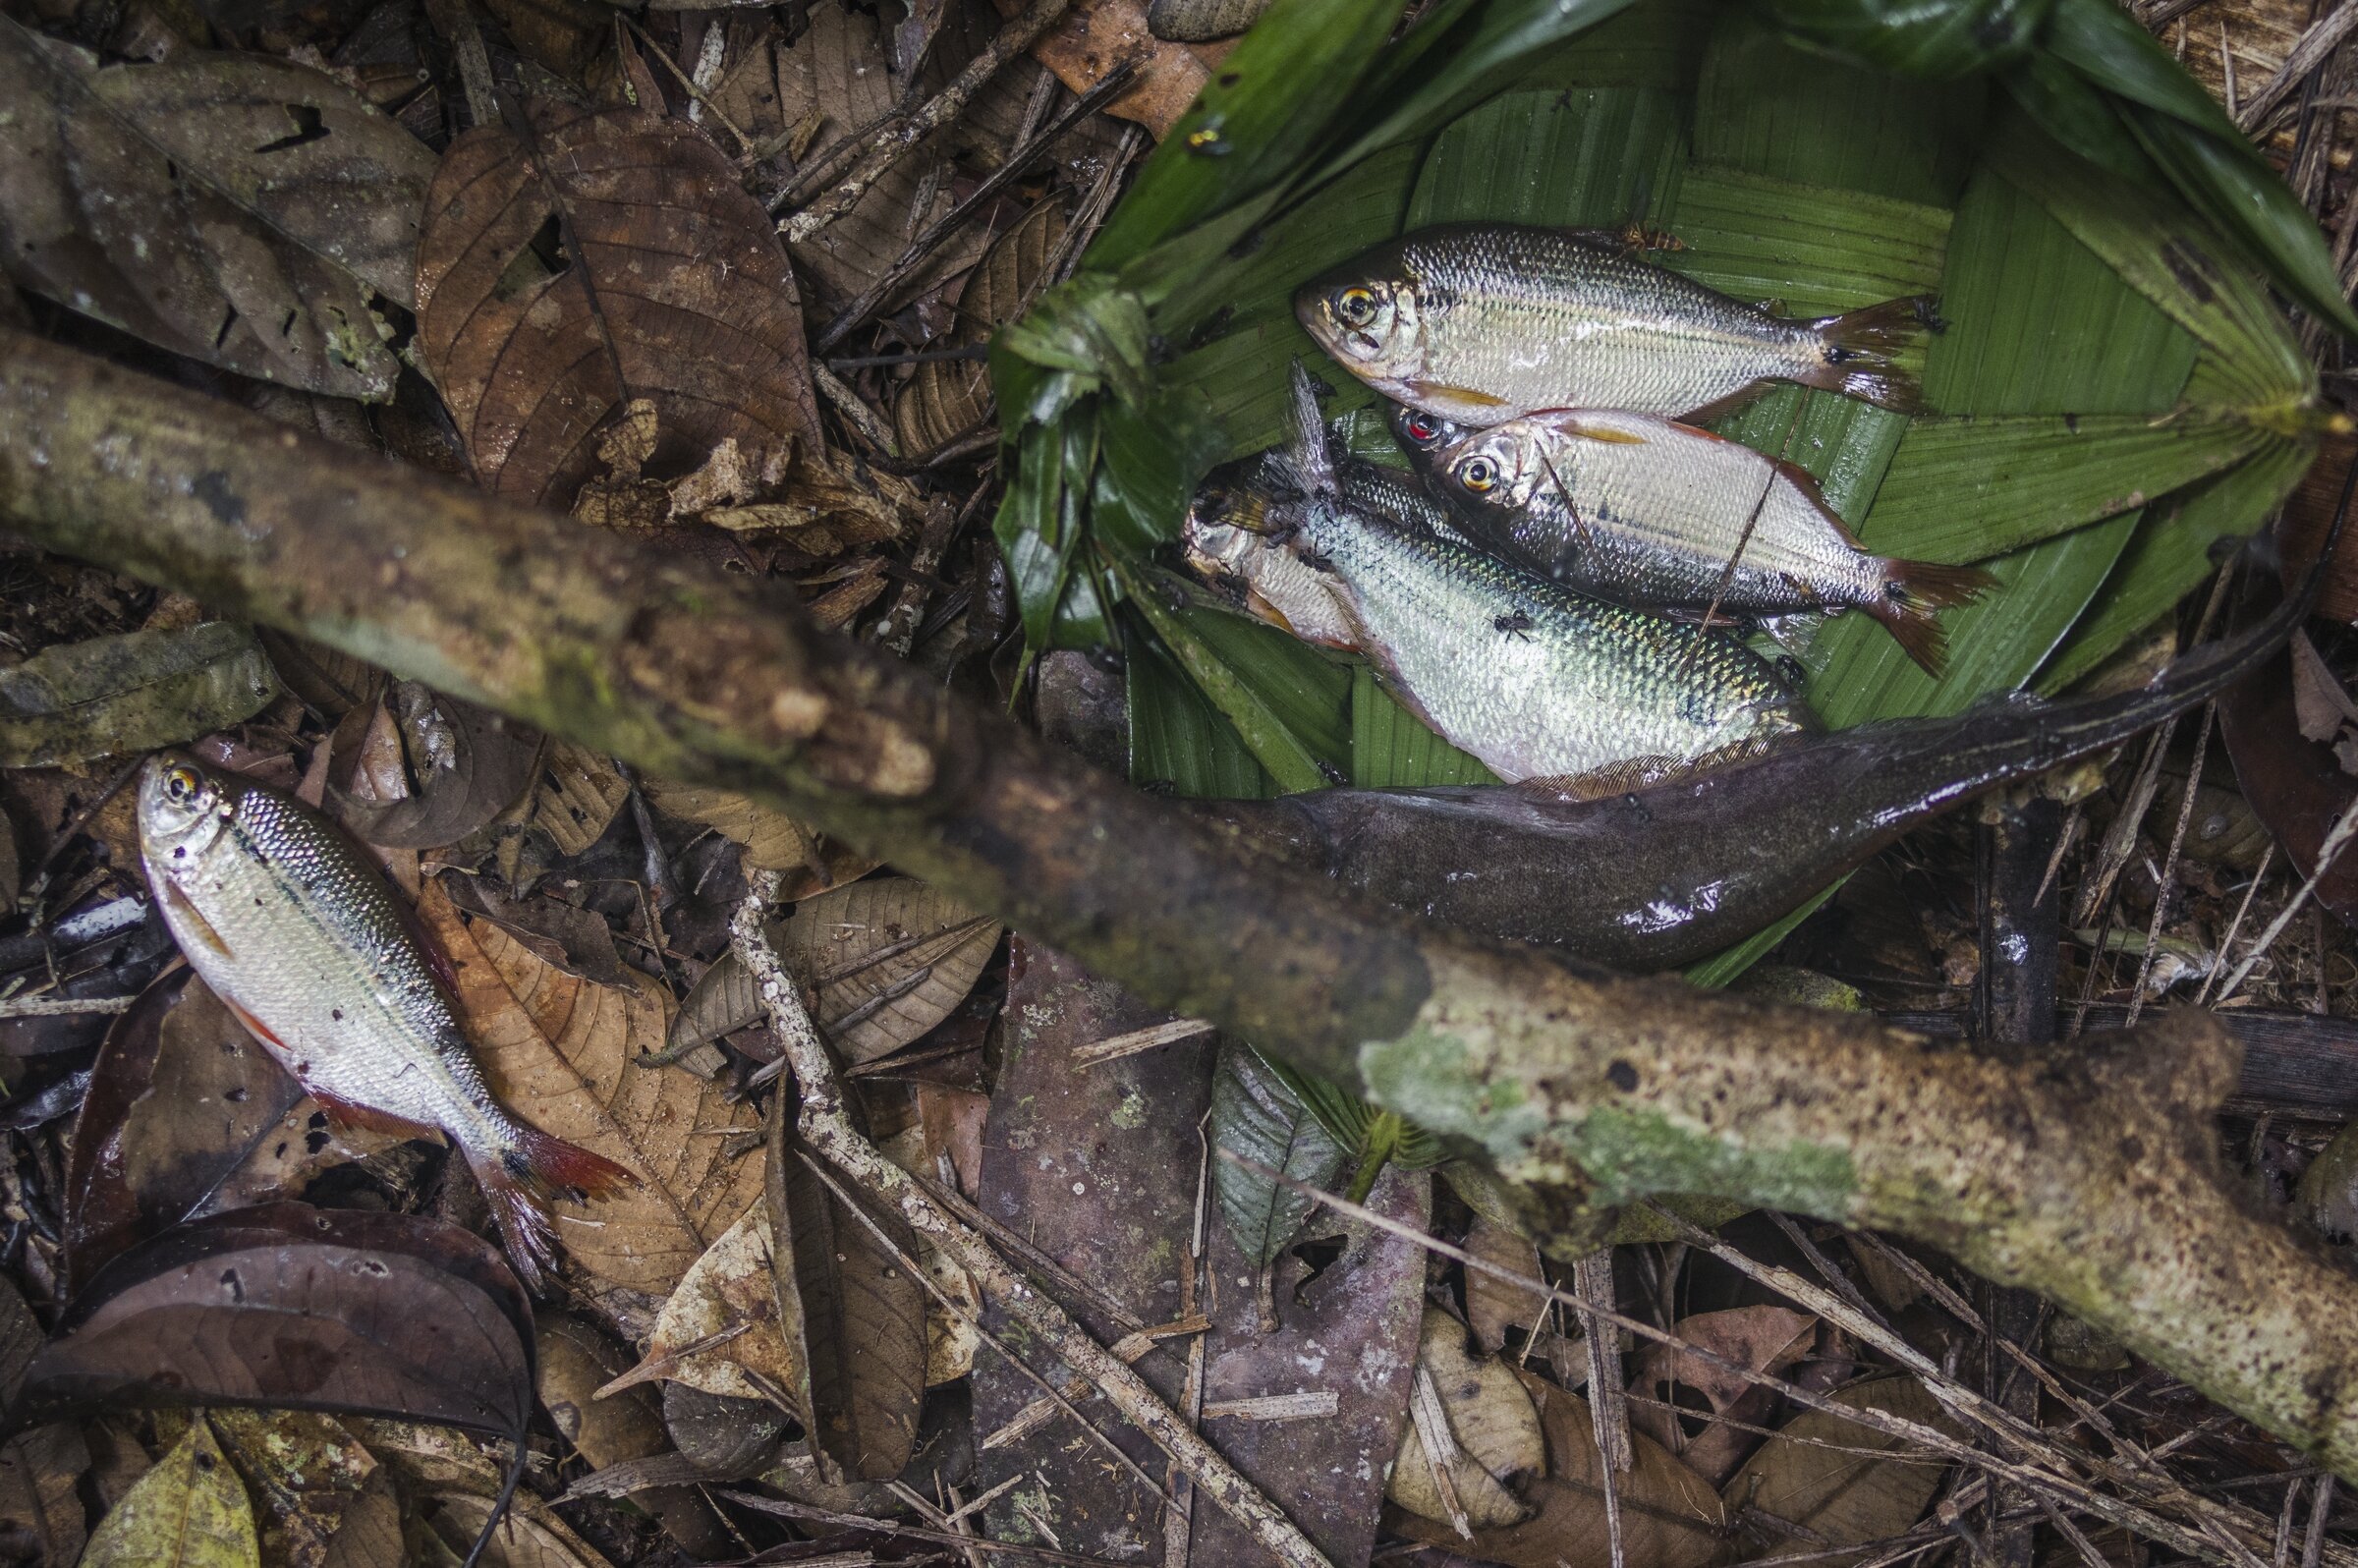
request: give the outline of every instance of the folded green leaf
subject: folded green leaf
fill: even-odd
[[[1250,1046],[1222,1041],[1211,1094],[1209,1131],[1215,1149],[1229,1150],[1315,1188],[1325,1188],[1338,1177],[1349,1156],[1281,1079],[1271,1072]],[[1311,1198],[1261,1173],[1215,1157],[1211,1169],[1215,1201],[1241,1251],[1258,1267],[1265,1267],[1291,1241],[1312,1204]]]

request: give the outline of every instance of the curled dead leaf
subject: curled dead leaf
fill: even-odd
[[[774,808],[733,792],[647,780],[647,798],[661,811],[709,827],[744,847],[744,867],[749,870],[776,870],[787,874],[781,901],[800,901],[865,875],[879,863],[839,845]]]
[[[1533,1512],[1509,1487],[1518,1479],[1545,1472],[1546,1453],[1539,1413],[1510,1366],[1493,1358],[1474,1358],[1465,1351],[1465,1327],[1443,1312],[1429,1309],[1425,1315],[1411,1413],[1385,1493],[1393,1504],[1425,1519],[1447,1523],[1461,1516],[1476,1530],[1514,1525]],[[1432,1444],[1449,1446],[1445,1466],[1434,1465]]]
[[[1727,1367],[1665,1344],[1652,1343],[1641,1353],[1632,1385],[1631,1425],[1715,1485],[1725,1481],[1760,1440],[1747,1428],[1764,1427],[1776,1408],[1778,1394]],[[1673,1330],[1681,1340],[1752,1372],[1782,1375],[1814,1348],[1817,1324],[1815,1317],[1773,1306],[1760,1305],[1691,1316],[1678,1321]]]
[[[665,1301],[642,1361],[593,1391],[600,1401],[662,1378],[724,1397],[756,1400],[769,1397],[771,1390],[798,1390],[804,1378],[799,1323],[781,1323],[770,1248],[771,1229],[766,1204],[758,1200],[693,1265]]]
[[[649,464],[685,472],[730,438],[765,483],[783,479],[791,451],[821,446],[795,285],[765,212],[744,192],[726,158],[691,126],[635,109],[588,110],[542,98],[529,102],[517,129],[482,125],[452,143],[428,193],[419,260],[420,349],[457,421],[479,481],[502,494],[567,507],[595,468],[594,433],[634,397],[647,399],[660,416],[661,441]]]
[[[1722,1489],[1730,1506],[1802,1526],[1828,1546],[1849,1546],[1903,1533],[1919,1519],[1943,1484],[1947,1466],[1908,1457],[1900,1440],[1828,1412],[1813,1409],[1801,1412],[1764,1444]],[[1953,1420],[1915,1378],[1902,1375],[1857,1382],[1832,1394],[1833,1402],[1853,1408],[1877,1410],[1958,1435]],[[1805,1539],[1779,1535],[1761,1543],[1760,1559],[1805,1553],[1835,1568],[1865,1561],[1873,1553],[1824,1555]]]
[[[1039,202],[996,238],[968,278],[958,303],[955,328],[939,343],[942,348],[967,348],[986,343],[994,330],[1022,313],[1044,283],[1070,224],[1063,201],[1053,198]],[[991,416],[988,366],[981,359],[929,362],[919,364],[895,405],[896,428],[905,453],[929,453],[982,427]]]
[[[336,802],[342,821],[367,843],[387,848],[422,850],[445,847],[489,824],[520,798],[535,777],[541,743],[539,733],[500,715],[405,680],[394,684],[385,697],[399,742],[398,772],[388,766],[379,779],[376,803],[352,798]]]

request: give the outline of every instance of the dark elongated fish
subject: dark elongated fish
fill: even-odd
[[[1838,391],[1907,413],[1919,406],[1920,388],[1891,356],[1936,322],[1929,300],[1898,300],[1822,320],[1786,320],[1643,260],[1618,236],[1486,223],[1427,228],[1388,243],[1304,285],[1295,295],[1296,313],[1309,334],[1348,371],[1386,396],[1441,418],[1479,427],[1549,408],[1609,408],[1677,417],[1721,405],[1771,379]]]
[[[2028,699],[1996,700],[1950,719],[1897,721],[1797,740],[1746,763],[1610,798],[1565,802],[1512,787],[1317,791],[1265,802],[1203,802],[1191,808],[1230,824],[1261,849],[1394,905],[1478,933],[1558,947],[1582,958],[1635,972],[1676,969],[1726,948],[1775,921],[1919,824],[1989,790],[2111,747],[2224,692],[2273,654],[2307,611],[2293,600],[2238,636],[2188,653],[2138,692],[2049,703]]]

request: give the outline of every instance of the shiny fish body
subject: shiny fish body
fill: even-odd
[[[1871,604],[1883,597],[1890,563],[1859,547],[1802,474],[1739,443],[1658,418],[1599,410],[1529,417],[1480,431],[1433,455],[1435,473],[1477,539],[1570,587],[1640,606],[1707,606],[1715,599],[1731,613],[1762,614]]]
[[[551,1260],[547,1217],[533,1200],[567,1187],[602,1188],[630,1178],[621,1168],[518,1121],[493,1097],[473,1055],[444,983],[386,884],[330,823],[280,791],[164,753],[146,763],[138,795],[142,860],[167,924],[194,969],[306,1090],[341,1118],[447,1134],[482,1183],[521,1274],[530,1286]]]
[[[1296,313],[1315,340],[1351,373],[1397,402],[1467,425],[1487,426],[1536,411],[1573,407],[1615,408],[1670,416],[1690,415],[1738,397],[1764,381],[1780,379],[1844,391],[1904,411],[1918,401],[1913,380],[1890,364],[1888,355],[1931,321],[1928,304],[1904,300],[1821,321],[1784,320],[1649,262],[1607,235],[1485,223],[1428,228],[1393,241],[1305,285],[1296,295]]]
[[[1439,733],[1510,782],[1534,779],[1611,789],[1710,760],[1745,755],[1809,726],[1807,711],[1765,660],[1722,635],[1586,597],[1421,525],[1352,503],[1330,459],[1309,379],[1298,364],[1293,370],[1294,442],[1268,469],[1299,498],[1284,544],[1321,575],[1352,623],[1355,645],[1372,661],[1388,690]]]

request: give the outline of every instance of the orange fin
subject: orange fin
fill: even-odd
[[[520,1122],[517,1151],[530,1167],[528,1179],[539,1189],[552,1195],[571,1192],[590,1198],[607,1197],[641,1185],[640,1178],[626,1167],[599,1154]]]
[[[506,1151],[468,1150],[468,1163],[483,1191],[519,1277],[529,1291],[538,1293],[556,1262],[554,1231],[546,1201],[565,1192],[600,1197],[640,1183],[628,1169],[588,1150],[519,1122],[515,1147]]]
[[[441,1136],[439,1129],[332,1095],[307,1085],[307,1092],[324,1113],[332,1126],[340,1130],[370,1131],[405,1140],[433,1139]]]
[[[155,879],[163,898],[178,913],[197,939],[222,957],[235,957],[233,950],[213,925],[202,917],[194,904],[177,886],[160,876]]]
[[[1915,376],[1895,364],[1892,358],[1913,342],[1942,327],[1930,296],[1894,300],[1812,323],[1823,345],[1825,363],[1797,379],[1810,386],[1840,392],[1903,414],[1915,414],[1922,409],[1922,390]]]
[[[1428,401],[1445,400],[1477,408],[1500,408],[1509,406],[1508,400],[1475,389],[1442,383],[1414,383],[1419,398]]]
[[[1588,423],[1575,416],[1558,419],[1550,421],[1558,429],[1567,434],[1605,444],[1649,444],[1649,437],[1625,430]],[[1710,435],[1713,433],[1706,431],[1701,434]],[[1723,439],[1712,435],[1713,439]]]
[[[1939,609],[1966,603],[1995,586],[1996,579],[1978,568],[1894,560],[1886,564],[1886,592],[1863,607],[1890,633],[1915,663],[1937,678],[1944,671],[1947,653],[1946,636],[1937,614]]]
[[[223,995],[221,1001],[254,1037],[274,1053],[284,1064],[291,1059],[290,1049],[285,1042],[243,1006]]]

